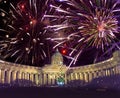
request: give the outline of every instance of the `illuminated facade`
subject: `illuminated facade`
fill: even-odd
[[[120,74],[120,51],[115,51],[117,52],[113,53],[113,57],[105,61],[98,63],[84,66],[76,67],[72,67],[68,69],[68,67],[67,66],[63,64],[63,59],[62,55],[58,52],[55,53],[52,57],[51,64],[45,66],[41,68],[42,67],[34,67],[30,66],[22,65],[11,63],[6,62],[1,60],[0,63],[0,83],[3,84],[17,85],[26,86],[56,86],[57,84],[57,80],[59,77],[63,77],[64,79],[64,84],[67,85],[73,81],[77,81],[81,82],[78,84],[81,85],[89,83],[93,80],[100,77],[106,77],[108,76]]]

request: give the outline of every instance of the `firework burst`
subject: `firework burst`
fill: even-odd
[[[1,55],[5,58],[5,60],[12,58],[12,59],[15,63],[19,63],[33,65],[40,65],[43,60],[47,57],[48,57],[49,51],[50,47],[49,49],[48,41],[46,41],[46,37],[47,38],[49,34],[48,33],[44,28],[48,23],[49,25],[49,20],[44,18],[44,15],[48,13],[49,7],[47,6],[49,2],[47,1],[49,0],[42,1],[44,0],[22,0],[19,2],[15,3],[10,2],[10,10],[11,11],[7,12],[2,9],[0,9],[1,13],[7,16],[6,21],[4,28],[4,29],[0,28],[1,33],[0,38],[0,51]]]
[[[52,26],[47,26],[48,29],[53,30],[53,31],[58,33],[58,36],[60,31],[63,31],[65,36],[62,36],[57,39],[58,38],[52,38],[50,39],[58,43],[56,46],[57,47],[58,46],[62,47],[64,43],[67,43],[68,44],[68,48],[71,52],[69,53],[69,57],[73,57],[70,65],[73,63],[75,64],[75,63],[80,55],[84,49],[86,49],[90,47],[94,47],[99,50],[105,51],[105,48],[109,46],[115,42],[119,40],[116,39],[118,39],[117,35],[119,34],[119,24],[118,20],[120,13],[119,15],[120,10],[118,6],[118,2],[114,0],[57,0],[58,5],[52,4],[50,5],[53,10],[55,10],[56,14],[55,12],[54,15],[46,15],[46,17],[48,17],[52,20],[60,20],[59,23],[60,24],[55,24],[55,21]]]

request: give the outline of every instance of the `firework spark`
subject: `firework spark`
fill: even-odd
[[[45,15],[45,17],[49,17],[52,20],[62,20],[57,24],[53,23],[53,25],[46,27],[49,29],[59,33],[59,31],[64,31],[64,34],[68,35],[66,36],[60,36],[62,37],[57,39],[55,38],[50,38],[57,43],[56,47],[61,46],[65,43],[69,43],[68,47],[71,51],[69,54],[69,56],[74,58],[73,60],[72,58],[72,63],[76,64],[75,63],[82,52],[85,49],[89,47],[95,47],[96,49],[104,51],[105,49],[105,47],[107,47],[116,41],[117,37],[116,35],[119,34],[120,31],[119,30],[120,28],[118,24],[119,24],[118,18],[119,16],[120,10],[118,7],[118,2],[117,2],[114,0],[56,0],[61,4],[51,4],[50,7],[57,12],[53,14],[55,15]]]
[[[49,20],[44,18],[44,15],[48,13],[49,11],[49,7],[47,6],[49,2],[48,1],[50,0],[44,0],[46,1],[40,0],[21,0],[21,1],[17,3],[17,5],[13,4],[15,3],[10,2],[10,10],[11,11],[7,12],[2,9],[0,9],[0,11],[6,15],[7,15],[6,29],[0,29],[0,31],[4,33],[4,35],[0,35],[1,40],[0,41],[0,52],[2,56],[6,59],[12,58],[15,63],[19,63],[33,65],[40,65],[42,60],[48,56],[49,52],[49,47],[47,39],[48,35],[48,33],[44,28],[48,23],[49,25]]]

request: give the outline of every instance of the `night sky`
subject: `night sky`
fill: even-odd
[[[49,20],[44,20],[41,24],[41,22],[38,24],[35,19],[36,19],[36,18],[32,21],[31,20],[29,21],[27,16],[24,15],[29,11],[29,6],[25,6],[26,9],[24,11],[24,7],[19,10],[22,11],[23,17],[25,17],[26,20],[24,24],[24,20],[23,22],[22,18],[21,18],[16,15],[16,16],[19,20],[14,21],[13,24],[10,20],[9,14],[4,17],[0,15],[0,29],[5,29],[6,31],[6,27],[8,29],[7,25],[12,24],[12,27],[13,25],[18,32],[19,25],[20,26],[25,30],[27,28],[25,27],[28,21],[29,22],[31,23],[29,27],[27,24],[28,30],[28,31],[21,32],[23,33],[19,35],[18,40],[19,38],[21,39],[23,38],[23,42],[20,42],[14,45],[7,48],[3,51],[1,53],[1,59],[11,62],[23,64],[35,66],[44,66],[44,64],[49,63],[50,63],[51,59],[51,57],[55,52],[57,48],[58,48],[61,54],[63,54],[64,60],[64,62],[67,66],[72,61],[68,59],[67,60],[66,55],[67,55],[71,52],[70,51],[67,46],[61,47],[61,46],[54,49],[53,48],[55,44],[55,43],[44,40],[46,36],[46,34],[38,36],[37,34],[33,33],[34,34],[28,33],[25,35],[26,32],[30,32],[33,30],[34,26],[36,26],[35,30],[37,30],[33,32],[36,32],[40,30],[40,32],[44,32],[44,29],[39,29],[38,27],[42,28],[47,25],[50,24]],[[94,60],[96,56],[100,57],[97,62],[104,60],[105,60],[111,57],[113,52],[117,49],[115,48],[113,49],[107,54],[102,57],[100,56],[111,47],[109,46],[104,50],[106,51],[101,51],[101,50],[94,48],[96,47],[91,47],[83,50],[82,54],[79,57],[75,65],[71,65],[74,66],[81,66],[94,63]],[[20,4],[19,6],[22,7],[21,4],[24,4],[24,1],[26,0],[10,0],[12,1],[6,0],[0,0],[0,8],[4,10],[9,13],[10,11],[10,6],[9,2],[13,2],[12,3],[16,8],[16,6],[20,1]],[[11,47],[17,48],[17,49],[21,48],[20,53],[19,51],[18,54],[12,57],[10,56],[9,55],[6,59],[4,55],[11,53],[7,50]],[[43,4],[46,2],[42,2],[44,3],[40,6],[46,6],[44,7],[38,8],[40,12],[41,10],[40,14],[36,14],[38,15],[37,18],[38,19],[41,19],[42,17],[41,15],[43,14],[45,9],[49,10],[49,7],[45,7],[47,6]],[[33,41],[32,46],[31,48],[31,41],[30,44],[28,46],[24,46],[28,44],[24,44],[30,39],[26,40],[28,35],[30,34],[33,36],[29,38],[31,39],[32,37]],[[2,41],[6,35],[6,32],[2,31],[0,31],[0,41]],[[36,39],[33,38],[37,36],[41,39],[37,41],[41,44],[41,46],[39,47],[37,47],[37,43]],[[21,52],[25,47],[27,54],[29,51],[29,49],[31,49],[29,54],[28,56],[25,52]],[[34,12],[36,11],[32,10],[33,11],[29,12],[33,14],[31,15],[33,18],[37,16],[34,15]],[[20,55],[23,60],[19,60],[15,62],[16,58],[18,58]],[[13,34],[12,34],[9,36],[15,37],[14,34],[15,31],[13,29]],[[48,32],[50,33],[47,36],[48,37],[51,36],[49,37],[53,36],[51,32]],[[44,52],[40,49],[42,49],[45,51],[46,55],[44,55]],[[56,0],[56,4],[58,4],[59,6],[59,4]],[[42,44],[43,42],[44,44],[44,46],[42,46]],[[6,22],[3,21],[10,21],[8,22],[10,23]],[[15,53],[13,49],[13,54]],[[120,3],[120,0],[117,1]],[[119,18],[118,20],[120,20],[120,15]],[[1,49],[3,47],[1,46],[0,46]],[[50,14],[53,14],[51,13],[47,12]],[[15,13],[14,10],[13,13]],[[18,36],[17,33],[16,36]],[[119,35],[120,34],[116,35],[119,36]],[[6,40],[9,41],[9,39]],[[28,28],[31,27],[30,29]],[[21,37],[22,36],[23,36],[25,37]],[[67,44],[69,43],[64,43]],[[45,56],[41,56],[42,55],[43,55]],[[21,1],[23,2],[21,3]],[[0,12],[1,14],[1,10]],[[119,14],[118,12],[117,14]],[[17,22],[17,26],[16,24]],[[22,54],[23,53],[23,55],[20,54]],[[40,1],[41,3],[41,0]],[[23,26],[24,25],[24,28]],[[42,39],[42,42],[41,41]],[[9,52],[6,52],[7,51]],[[32,56],[33,55],[35,56]]]

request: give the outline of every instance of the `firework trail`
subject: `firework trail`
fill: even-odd
[[[118,2],[114,0],[56,0],[57,4],[51,4],[50,6],[55,12],[53,15],[49,14],[44,16],[50,18],[51,21],[53,21],[53,24],[47,26],[47,29],[51,30],[59,35],[60,35],[61,31],[63,36],[61,36],[57,37],[59,38],[53,37],[49,39],[57,43],[55,47],[64,47],[64,44],[67,43],[68,45],[68,47],[67,47],[70,52],[68,56],[71,57],[72,57],[71,62],[69,66],[71,66],[71,64],[75,64],[78,59],[78,58],[82,52],[83,51],[88,48],[93,47],[94,47],[98,50],[105,51],[106,49],[106,47],[111,46],[109,45],[114,44],[119,41],[118,34],[119,36],[120,31],[119,22],[120,14],[120,9],[118,6]],[[58,21],[59,19],[59,23]]]
[[[0,9],[1,15],[5,15],[7,16],[6,21],[7,21],[4,30],[2,27],[0,30],[0,52],[1,54],[5,59],[6,60],[11,58],[15,63],[18,63],[30,65],[36,65],[36,66],[41,64],[41,60],[42,62],[48,55],[50,50],[47,49],[51,49],[49,47],[49,43],[47,40],[48,35],[49,37],[49,32],[46,31],[44,27],[48,24],[49,24],[49,20],[44,18],[44,15],[48,13],[50,9],[48,5],[49,4],[49,0],[21,0],[20,2],[16,2],[16,4],[11,2],[10,3],[10,11],[8,12],[2,9]]]

